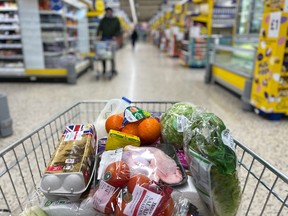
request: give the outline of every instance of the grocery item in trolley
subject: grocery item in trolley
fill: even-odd
[[[238,209],[241,201],[241,192],[240,181],[238,177],[237,166],[237,157],[235,151],[235,145],[234,140],[229,131],[221,119],[214,114],[202,111],[198,111],[194,113],[191,123],[184,132],[184,142],[185,146],[184,151],[186,152],[187,158],[194,183],[202,200],[207,204],[213,214],[217,216],[232,216],[236,215]]]
[[[187,176],[183,168],[178,159],[175,149],[172,145],[166,144],[158,144],[152,147],[137,147],[129,145],[124,147],[124,148],[113,150],[103,152],[98,170],[97,178],[100,179],[105,175],[105,170],[110,163],[120,161],[124,162],[130,168],[130,172],[131,176],[141,174],[158,183],[159,182],[166,185],[173,186],[178,186],[184,184],[187,180]]]
[[[94,124],[96,129],[98,138],[100,139],[104,137],[107,137],[107,133],[108,134],[105,127],[106,119],[110,116],[114,114],[116,114],[123,113],[126,108],[131,102],[130,100],[125,97],[122,97],[122,99],[112,99],[107,102],[105,106],[101,111],[96,120]]]
[[[90,124],[85,125],[83,124],[76,124],[67,126],[60,140],[59,144],[55,150],[46,169],[41,181],[40,189],[49,200],[56,200],[61,197],[65,197],[71,200],[77,200],[87,188],[92,178],[93,171],[95,168],[94,164],[95,158],[97,138],[94,125]]]

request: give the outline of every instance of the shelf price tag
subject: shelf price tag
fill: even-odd
[[[288,12],[288,0],[285,0],[283,11],[286,12]]]
[[[270,12],[270,17],[268,33],[268,38],[277,38],[279,34],[280,24],[281,26],[281,12],[272,12],[271,14]]]

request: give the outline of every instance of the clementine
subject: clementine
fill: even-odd
[[[121,131],[125,133],[131,134],[137,136],[139,136],[138,129],[138,123],[136,122],[132,122],[134,123],[128,123],[123,127]]]
[[[114,114],[110,116],[109,116],[106,121],[105,124],[105,128],[107,133],[109,133],[110,129],[116,130],[119,131],[121,130],[123,121],[124,119],[123,114]]]
[[[141,121],[138,127],[138,131],[140,139],[142,144],[153,144],[160,136],[160,123],[155,118],[151,117],[147,118],[145,118],[145,119]]]

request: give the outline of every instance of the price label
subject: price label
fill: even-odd
[[[279,31],[281,23],[281,12],[272,12],[274,13],[270,13],[270,17],[268,33],[268,38],[277,38],[279,34]]]
[[[286,12],[288,12],[288,0],[285,0],[283,11]]]

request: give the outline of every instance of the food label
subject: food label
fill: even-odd
[[[124,125],[130,122],[131,124],[131,122],[135,122],[147,117],[151,116],[151,114],[150,113],[143,110],[135,106],[130,106],[126,108],[124,112],[124,121],[123,125]]]
[[[47,169],[47,171],[59,171],[63,169],[63,166],[48,166]]]
[[[279,34],[279,31],[281,23],[281,12],[274,12],[270,13],[269,27],[268,32],[268,38],[277,38]]]
[[[82,139],[83,131],[76,131],[72,132],[67,132],[65,136],[64,141],[79,140],[81,140]]]
[[[162,196],[137,185],[136,186],[132,194],[133,198],[133,200],[129,203],[127,205],[124,210],[124,214],[128,215],[139,216],[152,216],[162,198]]]
[[[189,150],[189,154],[192,155],[190,164],[190,168],[194,182],[194,184],[199,194],[199,195],[202,199],[209,207],[212,212],[213,210],[213,201],[212,197],[211,180],[210,171],[213,164],[208,160],[197,153],[190,149]]]
[[[99,165],[97,178],[98,180],[101,179],[102,176],[104,171],[109,164],[115,162],[120,161],[122,160],[123,148],[120,148],[120,149],[105,151],[103,153],[101,159],[100,165]]]
[[[110,199],[113,195],[115,191],[115,187],[114,187],[102,180],[101,180],[99,184],[99,188],[98,189],[95,193],[93,197],[93,207],[102,212],[105,212],[105,208]]]
[[[229,147],[234,151],[235,151],[235,143],[231,133],[228,129],[226,129],[222,131],[221,135],[223,143]]]
[[[176,116],[175,122],[176,126],[175,124],[175,130],[176,128],[177,132],[185,132],[183,131],[187,128],[188,120],[185,116],[181,115],[182,116]]]

